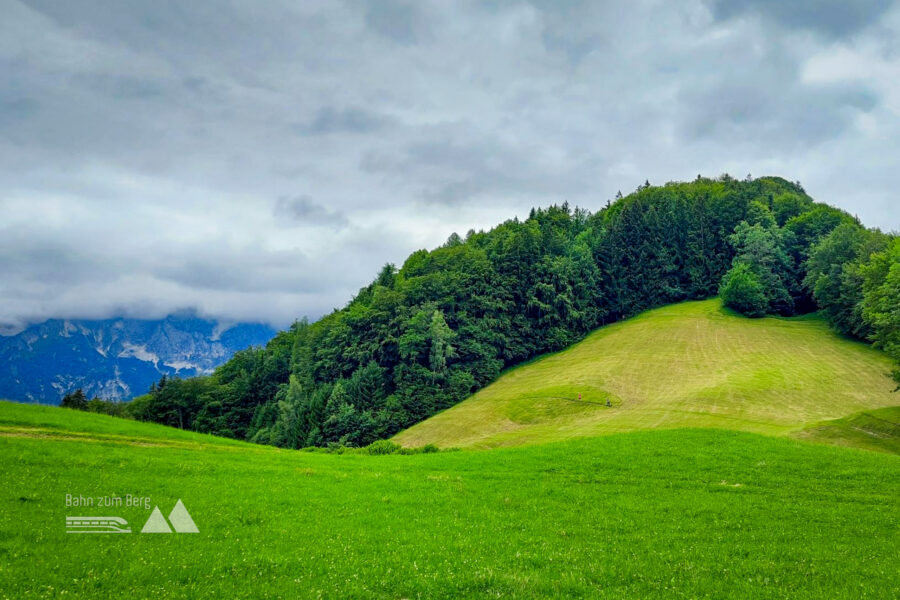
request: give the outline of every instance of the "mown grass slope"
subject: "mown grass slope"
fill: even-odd
[[[224,445],[191,442],[180,432],[164,428],[135,430],[136,424],[66,411],[0,404],[0,422],[14,421],[18,430],[0,432],[3,484],[0,488],[0,598],[453,598],[466,597],[543,598],[896,598],[900,593],[900,456],[710,429],[639,432],[487,452],[451,452],[410,456],[325,455],[232,443]],[[166,515],[180,498],[201,531],[196,534],[138,534],[150,511],[143,508],[65,508],[65,494],[85,496],[147,496]],[[66,515],[120,516],[132,524],[132,534],[66,535]],[[54,436],[44,435],[49,420],[57,423]]]
[[[884,452],[900,454],[900,406],[861,412],[839,419],[826,421],[809,427],[796,433],[795,437],[799,439],[829,443],[834,445],[849,446]]]
[[[866,345],[835,335],[818,315],[789,319],[748,319],[723,308],[718,299],[670,305],[600,329],[572,347],[510,370],[467,400],[395,436],[400,444],[416,446],[432,443],[442,447],[490,447],[528,444],[625,431],[690,427],[714,427],[769,434],[787,434],[827,419],[836,419],[863,410],[900,404],[890,376],[891,362],[886,356]]]

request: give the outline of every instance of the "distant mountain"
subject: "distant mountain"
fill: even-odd
[[[31,326],[14,336],[0,337],[0,398],[29,402],[58,404],[64,394],[79,388],[88,396],[109,399],[128,399],[146,392],[151,384],[163,375],[186,377],[208,373],[231,357],[238,350],[267,343],[276,333],[271,327],[259,324],[224,324],[187,314],[170,316],[161,320],[116,319],[100,320],[51,320]]]

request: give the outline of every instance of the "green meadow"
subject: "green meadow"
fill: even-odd
[[[669,305],[596,330],[580,343],[512,369],[465,401],[395,436],[397,443],[414,446],[432,443],[442,447],[491,447],[551,442],[579,437],[643,430],[708,427],[777,435],[802,435],[808,439],[817,437],[805,430],[823,421],[843,418],[853,413],[900,404],[890,372],[893,365],[887,356],[865,344],[836,335],[822,318],[814,314],[793,318],[747,319],[723,307],[719,299]]]
[[[900,598],[900,410],[887,373],[891,363],[880,352],[833,334],[819,317],[746,319],[725,311],[717,300],[668,306],[601,329],[569,349],[515,368],[464,402],[398,435],[396,441],[412,447],[434,442],[446,451],[414,455],[285,450],[74,410],[0,402],[0,599],[47,598],[701,598]],[[200,533],[140,533],[155,506],[166,517],[181,499]],[[130,534],[67,534],[66,517],[116,516],[129,522]]]
[[[509,449],[378,456],[297,452],[231,442],[156,426],[52,408],[26,407],[3,402],[0,407],[3,484],[0,493],[0,597],[5,598],[558,598],[896,598],[900,592],[900,456],[713,429],[645,431]],[[181,498],[200,530],[195,534],[139,534],[151,511],[141,507],[66,508],[66,494],[83,497],[146,497],[166,515]],[[81,514],[122,516],[132,526],[132,534],[66,535],[64,517]]]

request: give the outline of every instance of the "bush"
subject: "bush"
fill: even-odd
[[[332,442],[328,442],[326,448],[328,453],[333,454],[344,454],[349,448],[345,445],[340,443]]]
[[[402,448],[400,445],[388,440],[377,440],[365,448],[366,453],[372,455],[385,455],[398,453]]]
[[[720,289],[720,294],[725,305],[749,317],[763,317],[767,312],[769,303],[765,294],[763,286],[748,264],[741,263],[732,268],[724,277]]]
[[[411,448],[402,446],[388,440],[378,440],[358,451],[371,455],[387,455],[391,454],[408,455],[436,453],[441,451],[435,444],[428,444],[424,446]]]

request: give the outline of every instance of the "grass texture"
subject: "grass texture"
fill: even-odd
[[[464,451],[408,456],[332,455],[281,450],[238,443],[210,444],[174,430],[77,413],[67,426],[70,411],[0,404],[0,422],[16,421],[16,431],[0,431],[3,485],[0,489],[0,598],[544,598],[896,598],[900,593],[900,456],[710,429],[646,431],[485,452]],[[192,534],[139,534],[151,511],[145,507],[65,508],[66,494],[84,497],[146,497],[166,515],[180,498],[200,530]],[[129,535],[66,535],[65,516],[120,516],[133,527]]]
[[[457,405],[397,435],[394,441],[411,446],[469,447],[482,448],[540,443],[619,432],[682,428],[719,428],[775,435],[792,434],[824,420],[838,419],[857,412],[900,404],[890,376],[891,362],[884,354],[864,344],[837,336],[820,317],[749,319],[726,310],[717,299],[670,305],[597,330],[577,345],[506,371],[498,380]]]

